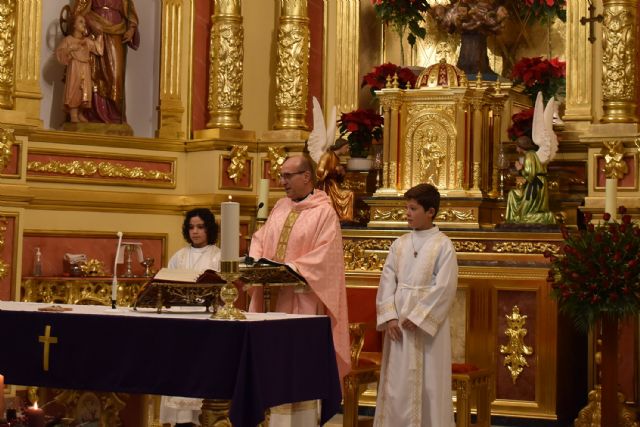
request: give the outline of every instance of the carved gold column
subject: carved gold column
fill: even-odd
[[[15,42],[15,24],[16,20],[15,13],[15,0],[0,0],[0,39],[3,48],[0,51],[0,108],[5,109],[12,109],[14,105],[14,65],[15,67],[14,56],[16,47]]]
[[[16,27],[17,31],[15,65],[15,102],[14,109],[25,113],[27,123],[37,126],[43,126],[40,117],[40,101],[42,97],[40,83],[41,21],[42,0],[21,0],[17,3],[17,18]]]
[[[310,43],[309,20],[307,13],[307,0],[280,0],[281,8],[278,31],[276,77],[276,93],[275,97],[276,111],[276,121],[273,129],[294,129],[307,130],[305,121],[308,89],[308,72]]]
[[[208,108],[210,118],[206,128],[241,129],[240,116],[242,108],[243,52],[244,32],[242,24],[241,5],[240,0],[214,0],[214,13],[212,17],[212,27],[210,41],[210,68]]]
[[[400,156],[399,149],[400,142],[398,133],[400,116],[399,118],[399,110],[401,104],[399,100],[391,100],[390,105],[390,119],[389,126],[390,130],[389,139],[389,189],[394,190],[400,189],[398,185],[402,173],[399,169],[399,160]]]
[[[183,77],[182,72],[182,65],[185,60],[182,56],[183,38],[183,27],[184,15],[183,0],[162,0],[162,47],[161,54],[160,77],[159,125],[157,136],[163,138],[182,138],[186,135],[183,127],[184,109],[181,96],[182,92],[181,87]]]
[[[376,192],[381,193],[386,191],[390,186],[389,170],[390,136],[390,126],[383,126],[383,145],[382,156],[383,164],[382,187]],[[384,123],[390,123],[391,119],[390,104],[386,98],[380,101],[383,115]]]
[[[341,112],[348,112],[358,108],[358,97],[360,84],[359,65],[359,47],[360,13],[360,2],[352,0],[337,0],[337,17],[336,27],[337,31],[336,50],[336,70],[335,77],[337,110]]]
[[[483,103],[480,92],[470,102],[472,110],[473,129],[472,150],[472,161],[480,163],[482,159],[483,123]],[[465,164],[465,170],[467,173],[470,171],[469,164]]]
[[[581,122],[591,123],[593,116],[592,110],[593,98],[592,86],[594,77],[593,46],[588,40],[589,34],[589,24],[581,26],[580,19],[584,17],[589,17],[588,8],[589,2],[582,0],[567,0],[566,41],[566,87],[565,112],[563,119],[570,127],[572,122]]]
[[[603,13],[604,17],[602,43],[603,54],[602,69],[602,89],[604,114],[601,121],[605,123],[633,123],[638,122],[636,110],[636,36],[636,0],[603,0]]]

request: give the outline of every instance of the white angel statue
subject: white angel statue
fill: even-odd
[[[316,172],[316,187],[326,192],[329,196],[341,222],[348,222],[353,221],[354,205],[354,195],[352,191],[339,188],[344,177],[346,171],[340,162],[340,156],[348,153],[349,149],[348,140],[340,139],[334,143],[335,138],[337,113],[335,105],[331,110],[326,127],[322,110],[317,99],[313,96],[313,129],[308,138],[307,145],[311,157],[317,165]]]
[[[553,130],[553,115],[555,111],[555,100],[551,97],[545,109],[542,95],[539,91],[535,104],[532,129],[532,138],[521,136],[516,141],[516,148],[519,154],[524,154],[514,165],[521,175],[517,177],[517,186],[509,192],[506,213],[506,223],[555,224],[555,215],[549,211],[548,200],[547,171],[547,165],[556,155],[558,148],[558,139]]]

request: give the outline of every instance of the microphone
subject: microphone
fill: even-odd
[[[112,301],[112,309],[116,309],[117,290],[118,286],[117,277],[117,264],[122,241],[123,233],[120,231],[117,232],[118,240],[118,244],[115,256],[114,263],[113,273],[112,288],[111,303]]]

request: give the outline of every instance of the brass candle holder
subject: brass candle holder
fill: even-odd
[[[233,282],[239,279],[241,276],[239,269],[239,261],[221,261],[221,267],[219,275],[227,282],[220,290],[220,297],[224,303],[210,318],[216,319],[231,320],[246,319],[245,315],[240,310],[234,306],[234,304],[238,297],[238,291]]]

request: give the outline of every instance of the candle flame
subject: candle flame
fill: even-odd
[[[38,409],[38,406],[37,401],[35,401],[32,408],[34,409]]]
[[[233,200],[232,199],[232,195],[229,195],[228,198],[229,201]]]

